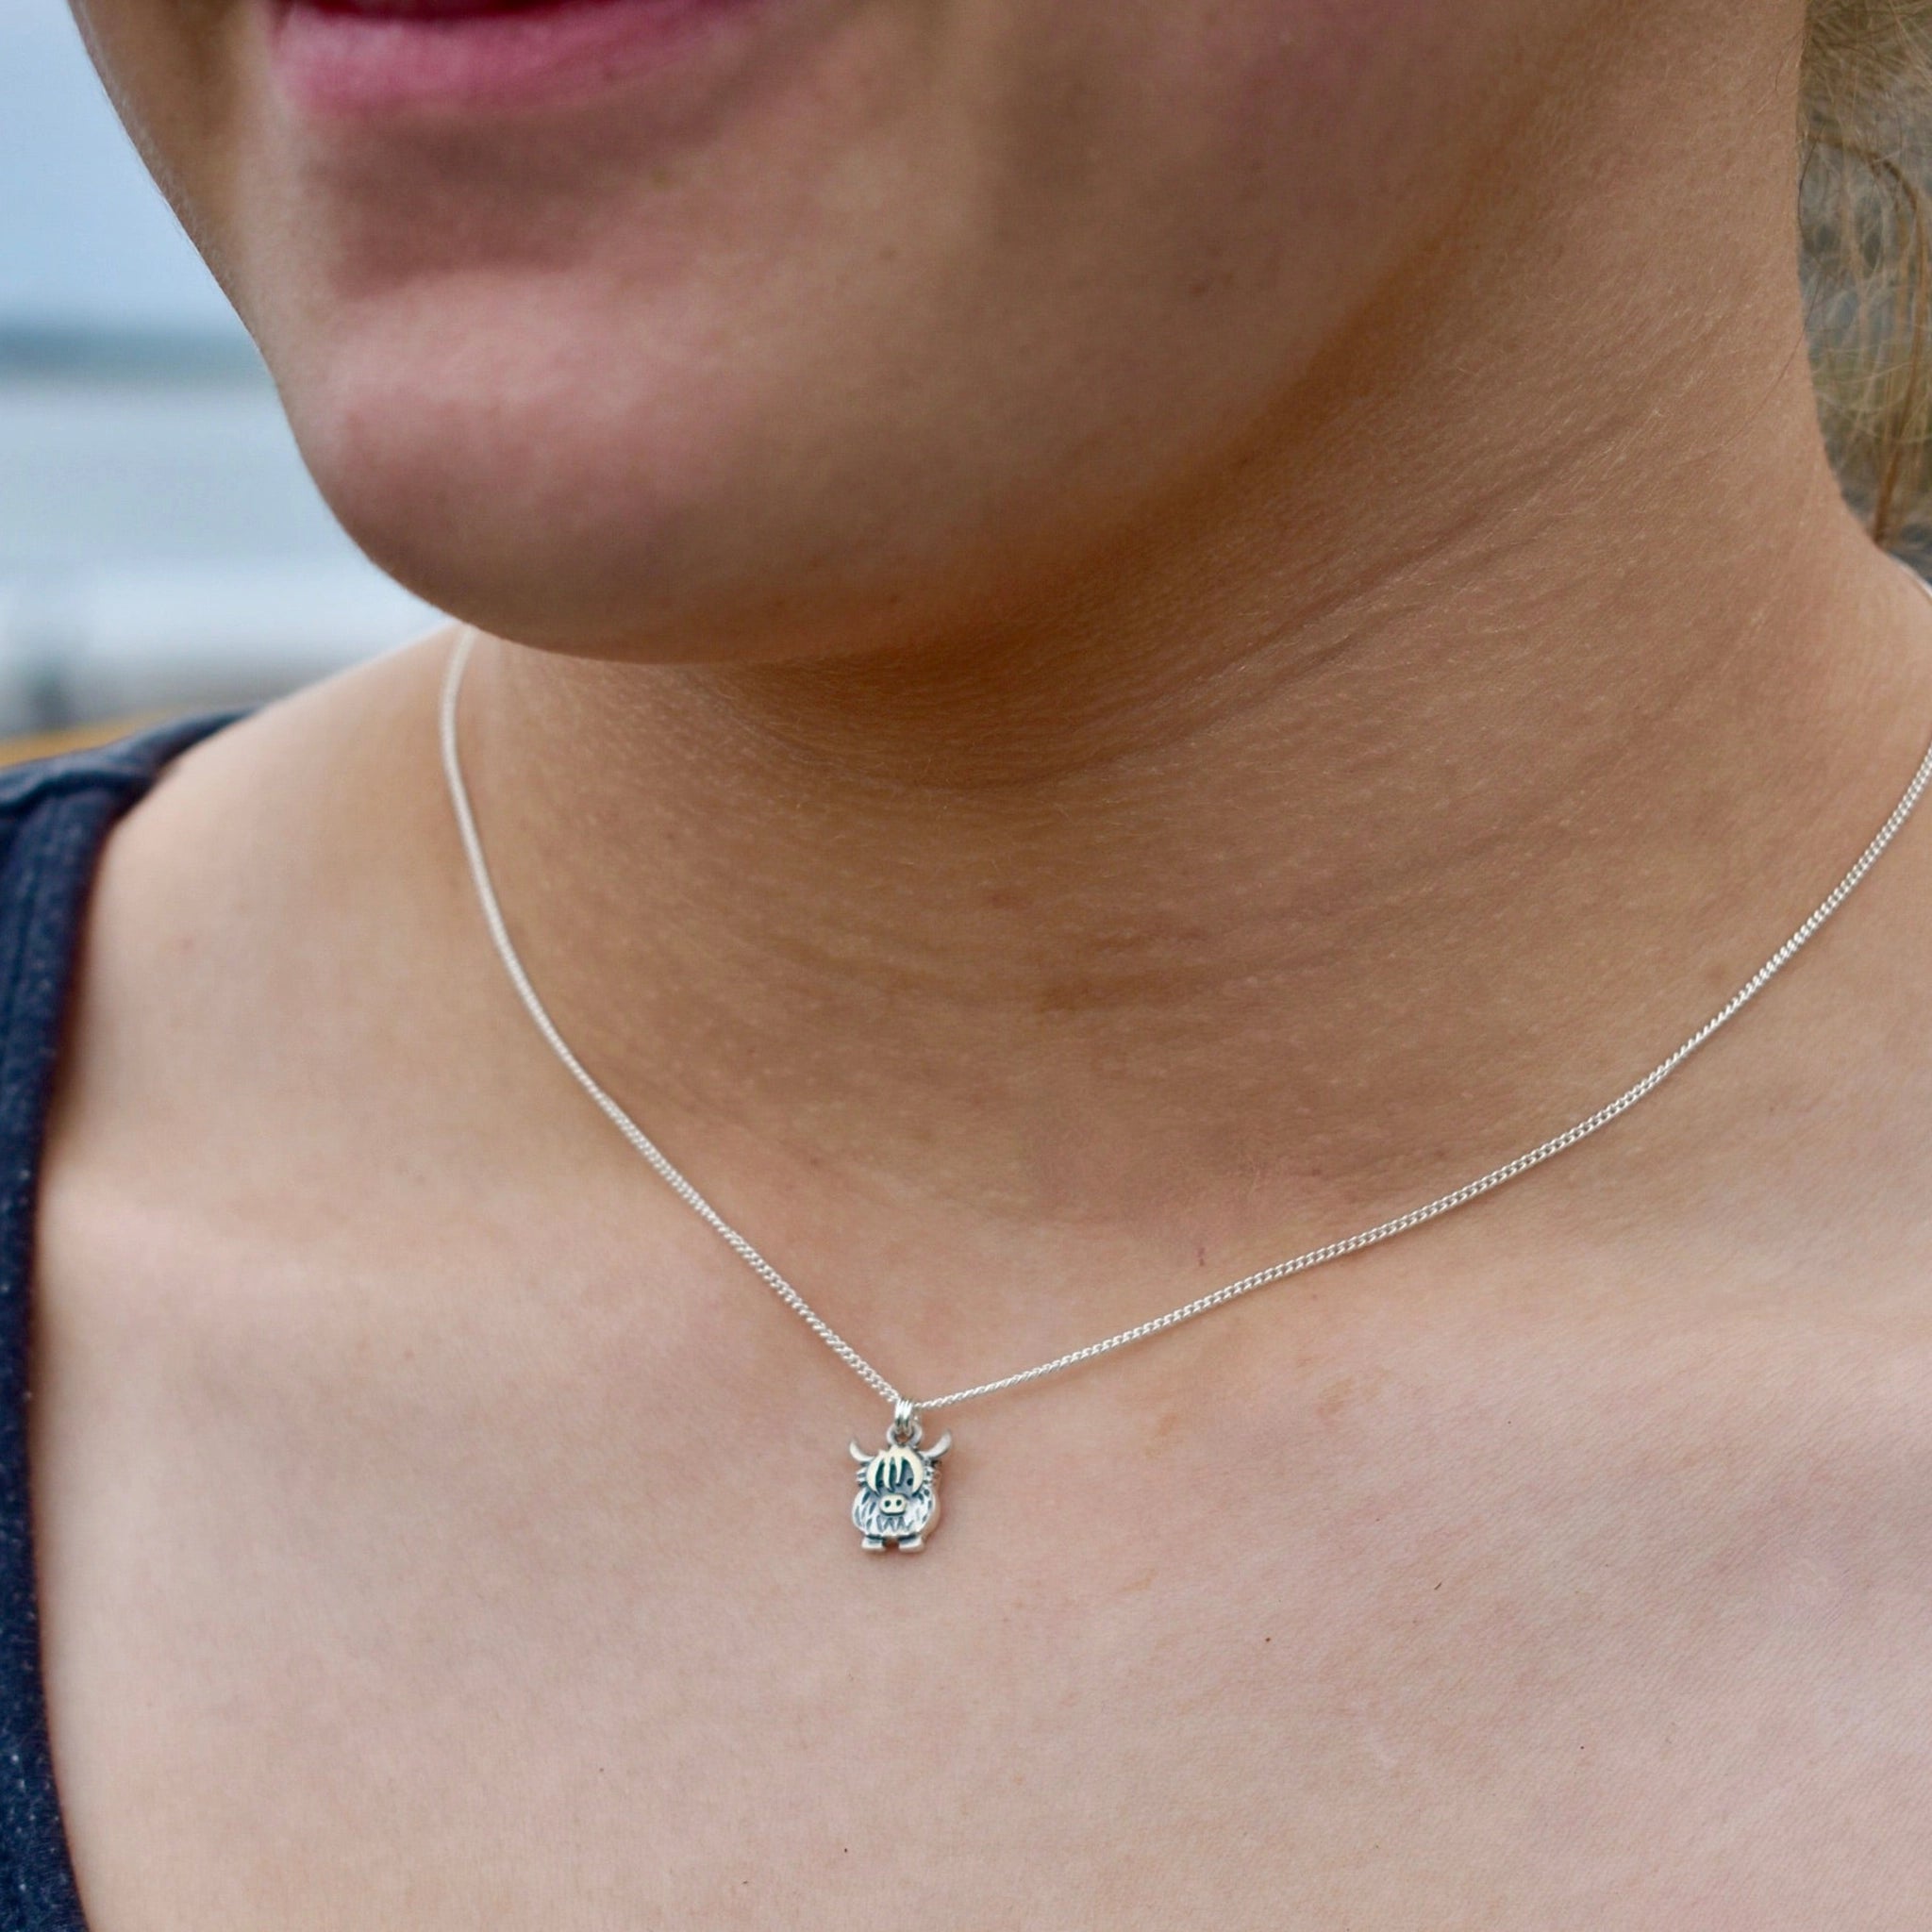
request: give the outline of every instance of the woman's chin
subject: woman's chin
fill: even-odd
[[[408,451],[328,448],[310,461],[322,491],[351,538],[387,574],[433,606],[491,634],[573,656],[641,661],[717,662],[813,655],[842,629],[841,612],[863,610],[866,595],[856,584],[841,593],[827,533],[816,573],[805,565],[798,542],[781,532],[771,505],[696,500],[646,474],[629,476],[620,491],[588,481],[550,451],[548,463],[532,463],[530,446],[472,447],[460,463],[447,462],[447,448]]]
[[[967,551],[987,533],[962,518],[929,479],[968,477],[985,461],[966,424],[934,413],[911,452],[886,448],[891,420],[857,427],[820,407],[822,354],[774,366],[704,359],[699,330],[670,320],[617,331],[587,296],[535,314],[515,284],[491,283],[461,300],[440,289],[408,302],[341,303],[287,355],[271,325],[263,335],[305,461],[340,523],[378,567],[434,606],[499,637],[579,655],[674,661],[786,659],[903,642],[978,569]]]

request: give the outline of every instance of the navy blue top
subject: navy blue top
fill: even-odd
[[[87,903],[100,851],[114,822],[146,791],[168,760],[229,720],[220,717],[183,721],[105,748],[0,770],[0,1932],[86,1932],[51,1764],[41,1664],[36,1581],[26,1457],[28,1333],[39,1173],[53,1077]]]

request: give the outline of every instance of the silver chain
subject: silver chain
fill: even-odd
[[[1258,1270],[1158,1316],[1027,1369],[932,1398],[911,1402],[830,1325],[744,1235],[728,1223],[587,1070],[560,1033],[540,997],[508,934],[481,842],[458,756],[458,702],[475,635],[466,629],[452,653],[442,687],[440,722],[442,761],[454,811],[482,914],[503,967],[537,1030],[587,1095],[666,1184],[853,1373],[895,1408],[908,1403],[913,1414],[950,1407],[1056,1374],[1179,1325],[1270,1284],[1385,1241],[1478,1198],[1597,1133],[1650,1093],[1752,1002],[1840,908],[1904,826],[1932,778],[1931,747],[1889,818],[1848,871],[1817,908],[1716,1013],[1639,1081],[1598,1110],[1499,1167],[1426,1203],[1370,1227]]]

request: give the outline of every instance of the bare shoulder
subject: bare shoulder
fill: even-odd
[[[142,1012],[184,1014],[197,1000],[217,999],[234,1018],[250,986],[269,990],[320,958],[323,933],[343,940],[402,885],[397,874],[441,827],[433,753],[433,704],[441,641],[434,638],[275,704],[209,738],[175,761],[109,839],[96,880],[83,957],[74,1058],[83,1084],[102,1028],[114,1030],[116,1049],[134,1045],[122,1025]],[[436,869],[420,861],[408,868],[419,887]]]
[[[439,862],[453,837],[436,776],[433,715],[441,641],[433,639],[275,705],[212,737],[179,758],[108,840],[92,893],[44,1163],[41,1215],[42,1302],[57,1315],[71,1287],[126,1279],[125,1257],[191,1217],[201,1227],[242,1227],[302,1162],[322,1186],[351,1141],[355,1094],[373,1092],[372,1069],[406,1075],[410,1029],[394,1017],[435,1010],[425,986],[438,918],[461,915],[453,867]]]
[[[447,640],[440,634],[276,702],[214,735],[174,762],[152,791],[117,829],[104,857],[96,895],[98,923],[113,922],[131,904],[151,923],[165,924],[169,905],[179,914],[290,882],[294,870],[334,852],[344,857],[423,816],[434,798],[432,745],[434,690]]]

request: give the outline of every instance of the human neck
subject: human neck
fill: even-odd
[[[807,663],[635,670],[500,648],[478,657],[464,725],[485,835],[536,979],[599,1075],[686,1158],[784,1167],[841,1192],[933,1200],[1020,1224],[1154,1225],[1185,1200],[1224,1226],[1326,1229],[1462,1178],[1589,1110],[1661,1056],[1798,921],[1870,833],[1918,755],[1932,686],[1909,641],[1924,612],[1842,515],[1816,448],[1777,169],[1740,223],[1737,174],[1702,192],[1674,176],[1631,180],[1617,206],[1517,201],[1368,314],[1251,448],[1053,586],[877,650]],[[1501,312],[1477,260],[1524,299]]]

